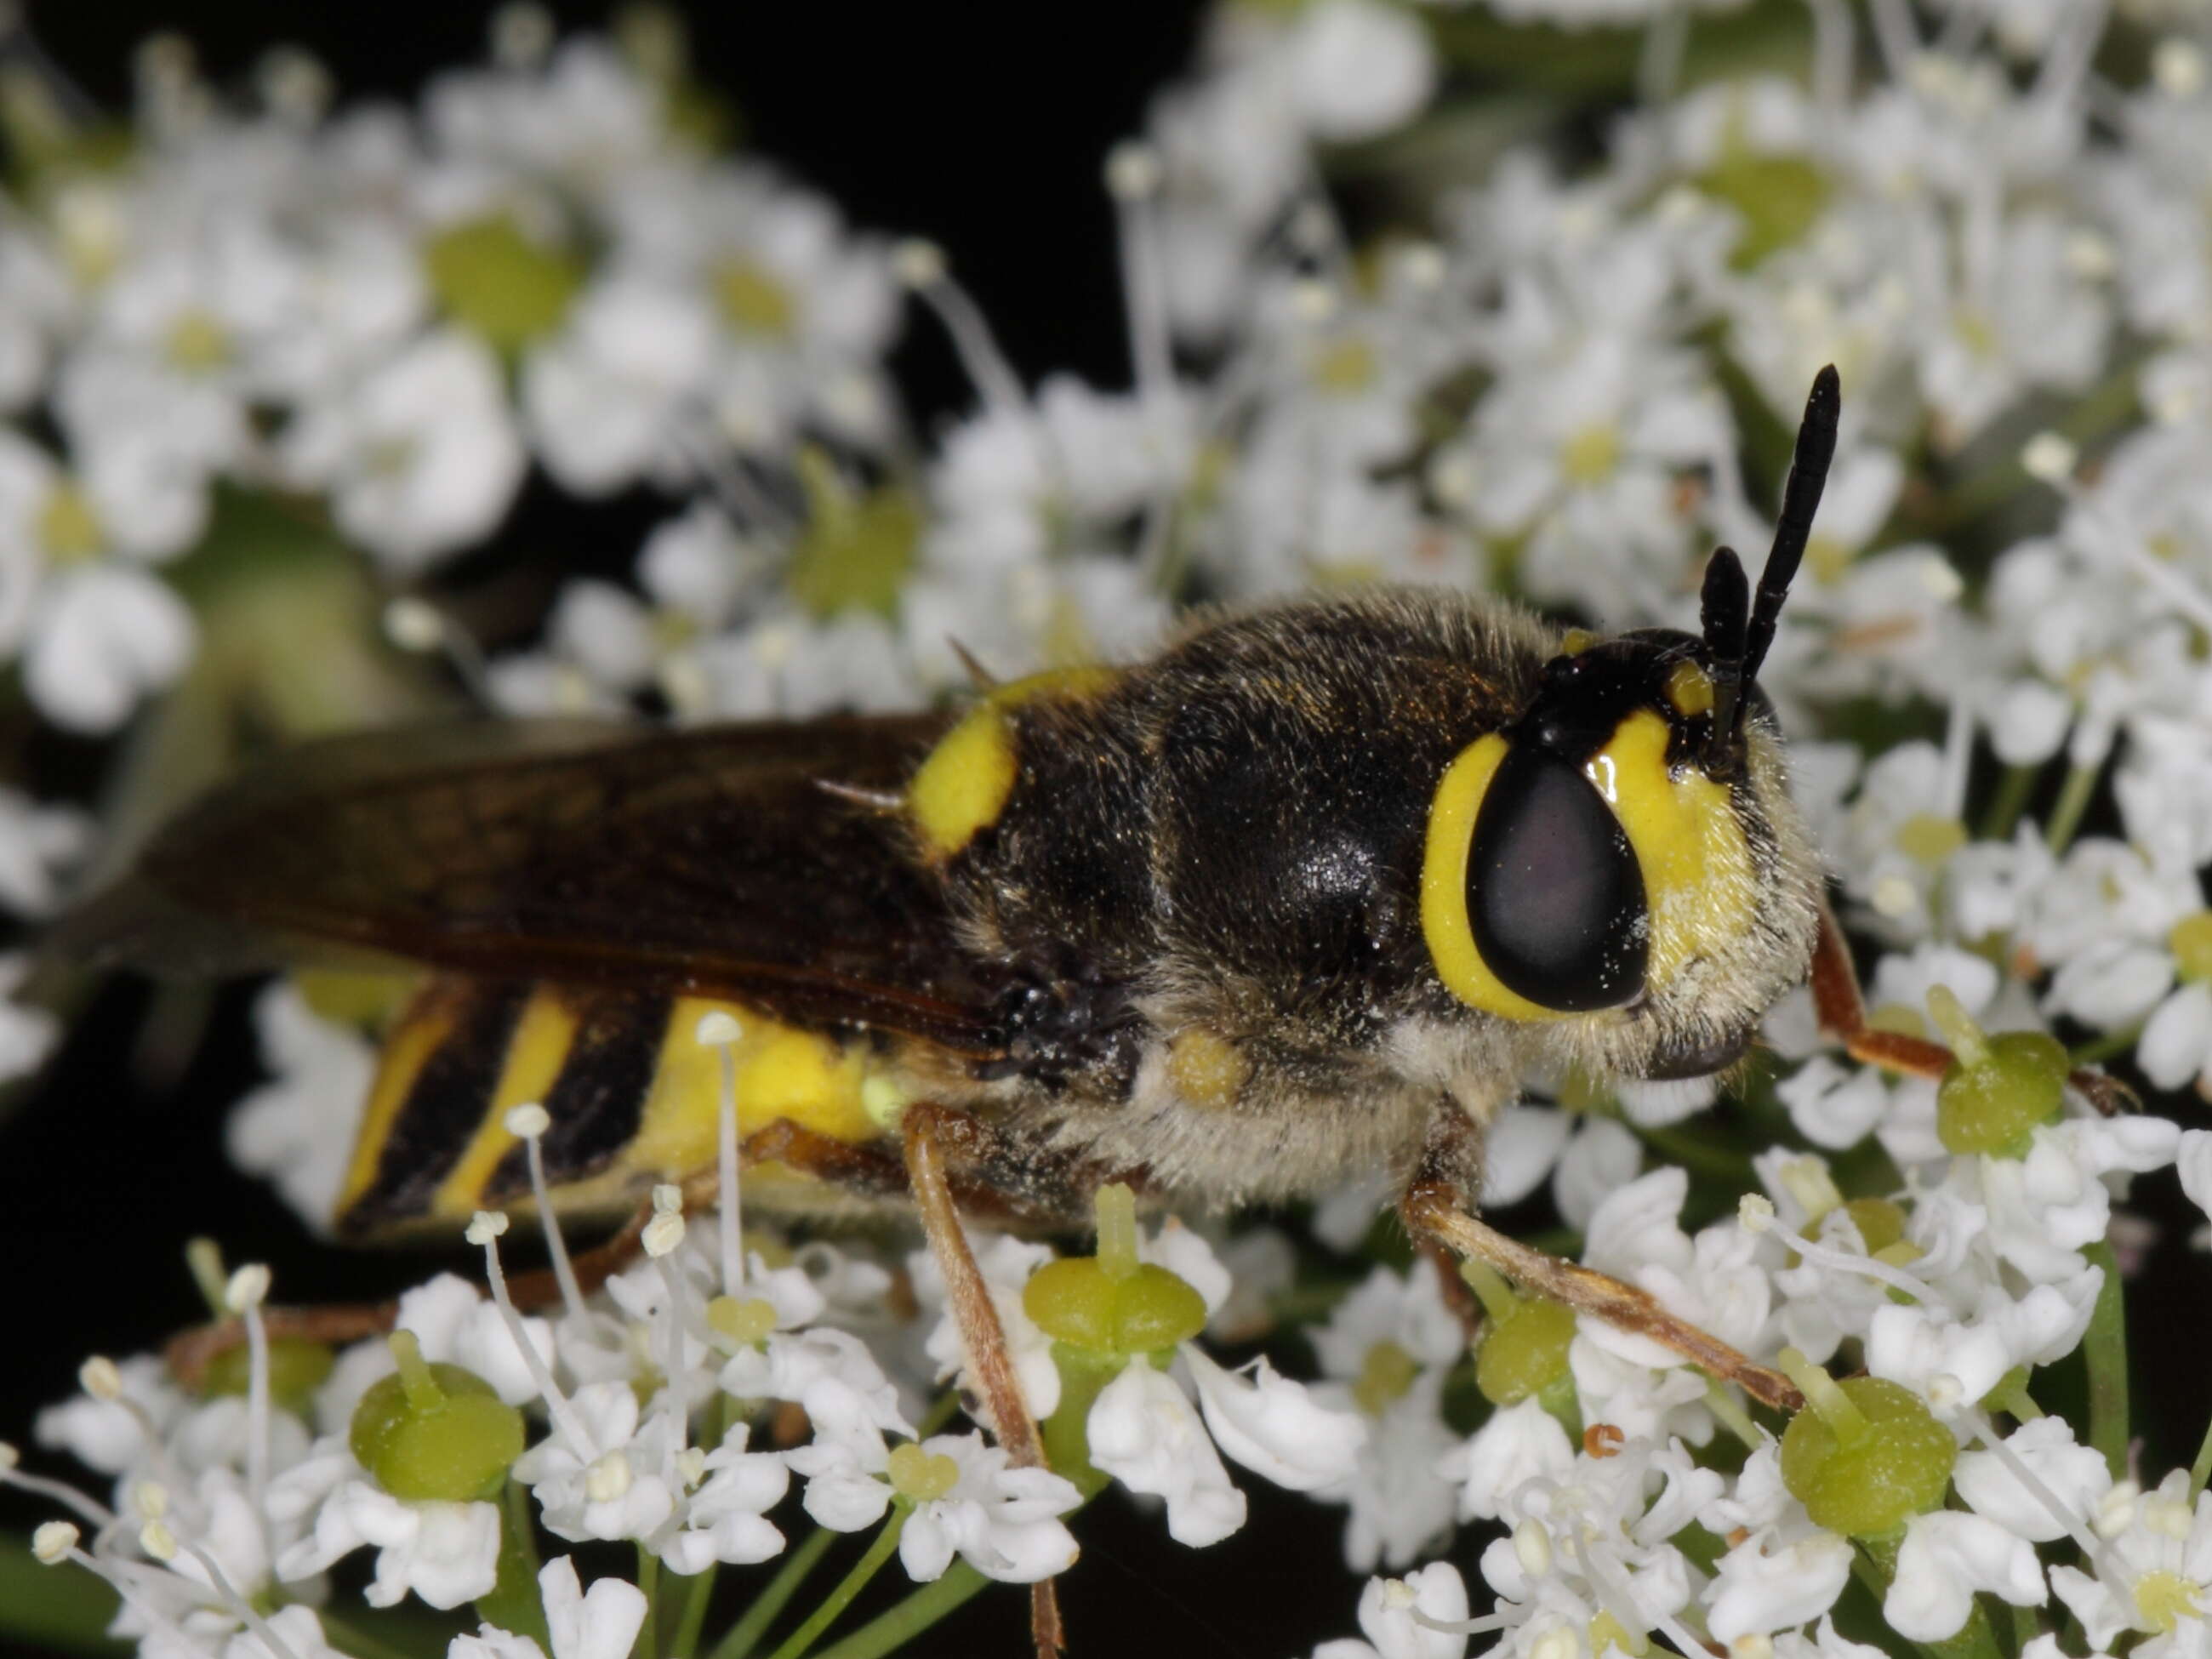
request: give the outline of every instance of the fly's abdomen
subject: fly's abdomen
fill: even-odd
[[[541,1103],[550,1120],[540,1143],[551,1200],[564,1212],[616,1211],[633,1206],[644,1188],[712,1167],[717,1152],[724,1060],[721,1047],[699,1040],[702,1017],[726,1013],[738,1026],[728,1052],[741,1134],[783,1119],[832,1140],[860,1144],[884,1135],[900,1091],[869,1084],[883,1069],[866,1040],[796,1028],[751,1006],[715,1000],[545,983],[499,984],[441,975],[420,991],[388,1032],[337,1212],[339,1231],[356,1237],[465,1220],[476,1209],[524,1204],[532,1194],[526,1146],[507,1126],[514,1106]]]

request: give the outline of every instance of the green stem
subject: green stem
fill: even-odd
[[[1717,1420],[1731,1433],[1748,1449],[1756,1452],[1765,1443],[1766,1437],[1753,1421],[1721,1383],[1709,1376],[1706,1385],[1706,1405]]]
[[[719,1563],[711,1563],[690,1581],[676,1638],[669,1650],[681,1659],[687,1659],[696,1651],[719,1571]]]
[[[2025,1382],[2008,1376],[1992,1395],[1991,1402],[2022,1423],[2042,1418],[2045,1413],[2030,1395]]]
[[[895,1651],[972,1598],[991,1582],[963,1561],[956,1561],[942,1577],[917,1589],[883,1614],[817,1656],[817,1659],[876,1659]]]
[[[1956,1634],[1944,1640],[1913,1644],[1929,1659],[2004,1659],[1983,1598],[1978,1595],[1972,1601],[1966,1622]],[[1873,1594],[1878,1605],[1882,1601],[1895,1575],[1897,1559],[1904,1534],[1903,1528],[1885,1538],[1856,1540],[1853,1572]]]
[[[1680,1165],[1695,1174],[1713,1177],[1742,1189],[1756,1188],[1759,1175],[1749,1156],[1711,1143],[1708,1138],[1687,1134],[1669,1127],[1648,1127],[1627,1123],[1638,1138],[1668,1161]]]
[[[496,1627],[536,1640],[542,1650],[550,1651],[550,1639],[538,1577],[540,1565],[526,1486],[510,1478],[502,1494],[501,1533],[494,1589],[474,1604],[480,1618]]]
[[[788,1553],[775,1577],[751,1602],[737,1624],[724,1635],[709,1659],[747,1659],[768,1629],[841,1534],[818,1526],[806,1539]]]
[[[2076,1066],[2096,1063],[2133,1051],[2142,1033],[2143,1024],[2140,1022],[2124,1030],[2110,1033],[2069,1050],[2069,1060]]]
[[[915,1437],[918,1441],[926,1439],[943,1430],[957,1413],[962,1406],[957,1389],[947,1389],[934,1403],[918,1425]]]
[[[2131,356],[2083,395],[2053,429],[2077,446],[2087,446],[2124,424],[2136,414],[2141,356]],[[2016,447],[1960,483],[1939,503],[1923,527],[1930,534],[1954,531],[2005,502],[2028,483],[2028,478]]]
[[[2064,852],[2078,830],[2080,822],[2092,798],[2102,768],[2093,765],[2077,765],[2069,769],[2045,827],[2045,839],[2054,859]]]
[[[318,1615],[324,1637],[330,1645],[354,1659],[419,1659],[417,1655],[386,1643],[327,1611],[320,1611]],[[501,1626],[519,1634],[512,1626]]]
[[[860,1559],[802,1625],[770,1656],[770,1659],[802,1659],[816,1640],[844,1611],[893,1553],[910,1510],[902,1504],[882,1528]]]
[[[647,1599],[647,1612],[633,1644],[633,1659],[659,1659],[659,1562],[658,1557],[641,1542],[637,1545],[638,1569],[637,1584]]]
[[[2191,1470],[2189,1493],[2191,1506],[2205,1489],[2209,1480],[2212,1480],[2212,1424],[2208,1424],[2206,1434]]]
[[[2010,766],[2002,775],[1984,821],[1981,839],[2002,842],[2009,840],[2027,804],[2039,774],[2039,768],[2027,765]]]
[[[2103,1279],[2083,1343],[2089,1383],[2089,1443],[2104,1455],[2115,1480],[2125,1479],[2130,1435],[2129,1376],[2124,1298],[2117,1261],[2109,1243],[2100,1241],[2085,1249],[2086,1259],[2102,1270]]]

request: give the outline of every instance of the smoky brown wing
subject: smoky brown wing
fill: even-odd
[[[155,836],[127,879],[64,924],[59,948],[100,962],[129,962],[158,972],[221,973],[304,960],[412,963],[486,977],[538,978],[750,998],[807,1021],[884,1025],[971,1051],[989,1047],[990,970],[958,951],[939,882],[910,856],[897,817],[833,794],[823,783],[895,791],[944,724],[935,717],[848,718],[656,732],[590,722],[491,722],[344,737],[293,750],[212,794]]]

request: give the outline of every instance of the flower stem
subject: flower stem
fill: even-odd
[[[818,1526],[808,1537],[788,1553],[775,1577],[753,1600],[737,1624],[726,1633],[710,1655],[710,1659],[747,1659],[771,1624],[841,1534]]]
[[[2120,1277],[2114,1253],[2108,1243],[2100,1241],[2086,1248],[2085,1257],[2102,1270],[2103,1279],[2083,1343],[2089,1386],[2089,1443],[2103,1455],[2116,1480],[2125,1478],[2130,1432],[2129,1377],[2124,1310]]]
[[[2069,770],[2058,797],[2045,823],[2045,838],[2054,860],[2063,854],[2078,830],[2081,819],[2093,798],[2101,767],[2097,765],[2076,765]]]
[[[956,1561],[942,1577],[920,1588],[867,1625],[817,1656],[817,1659],[878,1659],[897,1650],[963,1604],[991,1582],[963,1561]]]
[[[860,1559],[802,1625],[770,1656],[770,1659],[803,1659],[818,1636],[842,1613],[893,1553],[910,1510],[901,1505],[882,1528]]]
[[[633,1659],[659,1659],[659,1632],[660,1610],[659,1583],[659,1562],[658,1557],[641,1542],[637,1546],[638,1565],[638,1586],[647,1598],[647,1611],[632,1648]]]
[[[1940,1641],[1914,1643],[1915,1647],[1929,1659],[2002,1659],[2002,1652],[1982,1596],[1973,1598],[1966,1623],[1955,1635]],[[1883,1601],[1894,1576],[1904,1528],[1886,1537],[1859,1540],[1854,1559],[1853,1572],[1873,1594],[1878,1605]]]
[[[2009,1376],[1993,1392],[1992,1402],[2022,1424],[2041,1418],[2046,1414],[2030,1395],[2024,1381]]]
[[[1982,827],[1980,839],[2001,842],[2009,841],[2033,791],[2040,769],[2031,765],[2009,766],[2001,779]]]
[[[2191,1507],[2205,1489],[2209,1480],[2212,1480],[2212,1424],[2209,1424],[2206,1433],[2191,1471],[2189,1494]]]
[[[419,1650],[390,1644],[327,1610],[319,1612],[319,1620],[325,1638],[334,1650],[354,1659],[418,1659]],[[517,1634],[522,1633],[513,1626],[501,1626]]]
[[[1749,1450],[1756,1451],[1765,1445],[1767,1437],[1718,1381],[1707,1378],[1705,1403],[1716,1419]]]
[[[504,1491],[501,1538],[494,1589],[474,1604],[480,1618],[489,1624],[537,1641],[542,1650],[550,1650],[550,1638],[537,1577],[539,1564],[527,1487],[510,1477]]]
[[[687,1659],[696,1651],[719,1571],[720,1563],[711,1563],[690,1581],[678,1628],[669,1652]]]

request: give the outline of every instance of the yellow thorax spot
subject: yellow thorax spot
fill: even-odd
[[[1580,628],[1570,628],[1564,634],[1559,646],[1559,655],[1567,656],[1579,655],[1598,642],[1600,636],[1590,630]]]
[[[937,744],[916,770],[907,788],[907,807],[930,857],[950,859],[998,819],[1012,793],[1018,767],[1012,714],[1024,704],[1048,698],[1073,701],[1096,696],[1118,678],[1113,670],[1087,667],[1049,672],[995,688]]]
[[[1750,927],[1759,893],[1748,851],[1727,788],[1689,768],[1679,777],[1670,775],[1666,759],[1671,732],[1665,719],[1645,708],[1624,719],[1609,743],[1587,763],[1585,773],[1614,811],[1640,866],[1651,923],[1646,981],[1654,989],[1664,988],[1689,960],[1714,952]]]
[[[1189,1103],[1209,1109],[1222,1109],[1235,1105],[1251,1070],[1250,1060],[1240,1048],[1212,1032],[1195,1026],[1175,1037],[1168,1047],[1167,1074],[1179,1094]]]

